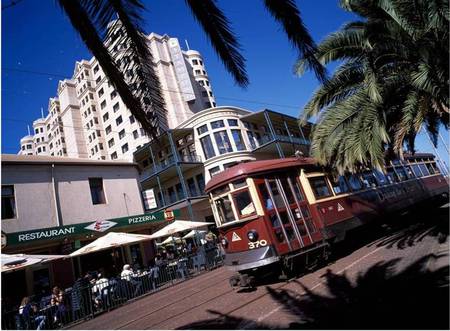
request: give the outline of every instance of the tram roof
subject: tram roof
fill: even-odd
[[[313,158],[305,157],[300,158],[292,157],[293,158],[276,159],[253,161],[239,164],[227,169],[213,177],[207,184],[204,191],[208,192],[224,184],[238,179],[247,177],[252,175],[259,174],[269,171],[308,165],[315,165],[316,163]]]

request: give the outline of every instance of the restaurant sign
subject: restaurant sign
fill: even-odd
[[[5,243],[9,246],[45,240],[59,239],[70,236],[105,232],[122,228],[132,225],[151,223],[166,221],[164,211],[144,214],[105,220],[97,220],[93,222],[81,223],[65,226],[41,229],[11,233],[6,233]],[[180,215],[179,209],[172,212],[177,216]]]

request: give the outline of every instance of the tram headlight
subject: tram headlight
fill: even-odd
[[[221,243],[224,248],[226,248],[228,246],[228,242],[226,238],[225,237],[221,239]]]
[[[258,234],[256,230],[250,230],[247,234],[248,239],[253,242],[257,241],[258,237]]]

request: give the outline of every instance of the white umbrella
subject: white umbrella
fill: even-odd
[[[110,232],[105,235],[99,238],[87,245],[70,254],[70,256],[77,256],[112,248],[121,246],[152,239],[149,235],[136,234],[126,233]]]
[[[62,255],[38,255],[16,254],[1,254],[1,258],[2,272],[19,270],[35,264],[41,263],[45,263],[57,259],[62,259],[68,256]]]
[[[169,236],[174,234],[180,232],[197,228],[201,227],[205,227],[209,225],[214,223],[203,222],[185,221],[181,220],[177,220],[149,236],[153,239]]]
[[[207,231],[201,230],[193,230],[188,233],[188,234],[183,237],[183,239],[193,238],[197,235],[198,236],[205,236],[203,235],[207,233]]]
[[[176,242],[180,242],[181,238],[179,237],[169,236],[171,237],[169,237],[162,242],[160,243],[163,245],[164,245]]]

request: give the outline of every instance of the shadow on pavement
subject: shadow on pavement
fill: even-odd
[[[336,274],[328,269],[323,276],[323,287],[313,292],[299,281],[295,281],[302,290],[302,294],[285,289],[277,290],[267,287],[269,295],[282,306],[283,310],[293,317],[294,322],[288,325],[280,325],[268,324],[234,316],[216,311],[209,310],[216,317],[182,326],[178,329],[360,329],[449,329],[449,269],[448,265],[435,270],[428,269],[429,263],[440,258],[448,258],[448,255],[438,256],[431,254],[418,260],[399,272],[394,270],[400,259],[396,259],[378,263],[358,275],[353,282],[345,274]]]
[[[411,211],[409,214],[402,216],[400,220],[391,222],[388,222],[387,234],[370,245],[369,246],[375,245],[379,247],[402,249],[413,246],[417,244],[427,237],[435,237],[438,242],[442,244],[446,241],[449,235],[449,207],[447,204],[445,207],[425,209],[420,211],[416,210]]]

